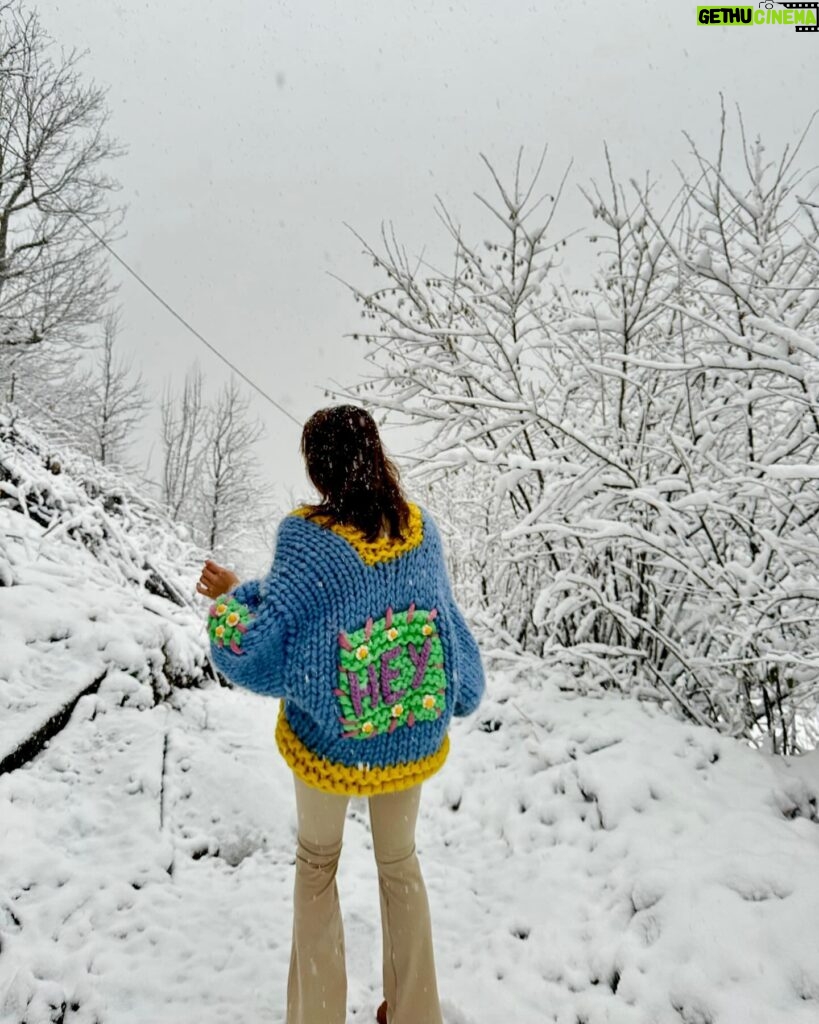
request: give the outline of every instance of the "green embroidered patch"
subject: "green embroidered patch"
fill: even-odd
[[[236,654],[240,655],[246,653],[240,649],[243,636],[247,631],[248,624],[253,617],[246,606],[231,596],[223,595],[209,608],[208,632],[212,641],[220,647],[227,646]]]
[[[446,682],[441,641],[435,623],[437,609],[417,609],[413,602],[405,612],[395,612],[389,607],[384,617],[375,621],[370,617],[363,627],[349,634],[339,633],[339,680],[335,693],[342,712],[339,716],[345,738],[367,739],[383,733],[390,733],[400,726],[412,726],[418,721],[435,720],[444,710]]]

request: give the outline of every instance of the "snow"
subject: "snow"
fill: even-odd
[[[0,586],[0,761],[57,709],[102,675],[98,690],[81,697],[64,727],[27,763],[0,774],[0,1024],[217,1024],[240,1021],[283,1022],[290,949],[296,823],[292,778],[273,741],[278,702],[207,680],[202,607],[182,605],[145,589],[139,553],[168,526],[144,512],[131,520],[127,545],[115,538],[124,565],[118,570],[103,528],[87,532],[85,542],[26,516],[10,502],[0,510],[1,560],[15,586]],[[488,693],[476,715],[452,721],[450,758],[424,786],[416,844],[429,895],[445,1024],[816,1024],[819,1017],[819,752],[778,760],[714,730],[677,721],[648,701],[583,690],[579,682],[533,658],[495,650],[487,638]],[[339,872],[349,975],[348,1022],[371,1021],[382,997],[378,887],[365,799],[351,799]],[[87,498],[76,492],[54,513],[100,523]],[[162,569],[172,590],[193,593],[186,565],[174,576],[168,559]]]
[[[65,704],[107,673],[110,688],[115,674],[126,675],[131,689],[150,683],[152,663],[164,663],[163,647],[176,640],[179,664],[193,673],[204,657],[204,645],[194,632],[199,624],[196,615],[157,607],[157,599],[145,592],[115,586],[87,549],[45,534],[44,526],[0,507],[0,535],[4,536],[5,553],[13,565],[23,567],[15,587],[0,588],[0,631],[3,653],[2,685],[0,689],[0,760],[15,750],[18,744],[42,725]]]
[[[815,819],[819,774],[815,754],[781,763],[702,727],[685,726],[635,701],[582,696],[560,687],[530,662],[492,671],[487,700],[475,716],[452,723],[452,753],[441,771],[425,784],[416,842],[430,897],[439,981],[447,1021],[554,1021],[560,1024],[704,1021],[744,1024],[815,1023],[819,1006],[819,825]],[[121,705],[114,692],[83,698],[67,728],[28,766],[0,777],[0,872],[5,892],[0,905],[0,1020],[5,1024],[51,1022],[49,1004],[77,1004],[65,1021],[168,1024],[246,1020],[282,1021],[289,952],[295,825],[292,780],[272,741],[278,702],[216,687],[176,692],[172,701],[146,710]],[[351,800],[339,875],[348,956],[350,1020],[369,1020],[381,997],[378,895],[365,800]]]

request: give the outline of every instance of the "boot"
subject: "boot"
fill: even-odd
[[[377,1010],[376,1017],[377,1024],[387,1024],[387,1003],[385,999]]]

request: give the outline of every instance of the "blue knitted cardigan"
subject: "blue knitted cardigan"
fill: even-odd
[[[428,510],[410,502],[410,528],[403,539],[368,542],[357,528],[304,518],[306,505],[294,510],[280,521],[271,568],[265,578],[242,583],[211,606],[208,623],[213,661],[221,673],[240,686],[281,700],[276,730],[277,748],[293,770],[309,785],[331,792],[364,795],[403,789],[423,781],[440,768],[449,752],[448,726],[452,717],[474,713],[485,691],[485,677],[478,646],[453,597],[438,528]]]

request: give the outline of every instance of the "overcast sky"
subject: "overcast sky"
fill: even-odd
[[[359,285],[373,283],[372,270],[344,221],[375,243],[382,220],[390,220],[411,251],[447,252],[443,231],[432,209],[439,193],[468,231],[484,224],[474,191],[488,190],[489,179],[478,153],[485,152],[502,174],[511,170],[520,144],[531,168],[546,142],[550,149],[542,182],[554,189],[569,159],[575,159],[562,223],[577,227],[586,211],[577,186],[603,174],[602,147],[605,138],[625,176],[651,171],[668,181],[687,150],[683,128],[708,147],[717,133],[720,89],[729,105],[740,102],[749,129],[775,150],[802,131],[819,94],[819,34],[799,35],[791,27],[707,28],[696,25],[695,2],[497,2],[406,3],[399,0],[300,0],[44,0],[38,5],[46,28],[62,45],[87,50],[85,72],[110,90],[111,130],[129,149],[114,168],[128,210],[119,252],[192,322],[301,421],[327,401],[321,391],[333,378],[351,384],[365,369],[360,345],[345,336],[358,326],[359,307],[327,270]],[[215,387],[227,374],[222,365],[133,282],[124,278],[120,295],[124,316],[122,343],[137,357],[157,392],[168,374],[178,380],[197,357]],[[253,403],[269,429],[266,450],[271,478],[286,497],[306,494],[296,425],[260,400]],[[391,430],[387,444],[399,456],[407,441]],[[818,153],[815,130],[805,160]]]

